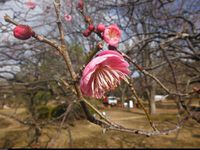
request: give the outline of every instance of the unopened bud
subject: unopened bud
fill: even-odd
[[[79,0],[78,5],[77,3],[77,8],[81,10],[83,10],[84,4],[83,0]]]
[[[99,32],[103,32],[105,29],[105,25],[100,23],[97,27],[97,31]]]
[[[94,31],[95,28],[93,24],[90,24],[88,28],[90,31]]]
[[[34,35],[34,32],[33,32],[31,27],[26,25],[18,25],[13,29],[13,33],[15,37],[22,40],[26,40],[30,38],[30,37]]]
[[[36,3],[35,3],[30,0],[27,2],[26,1],[26,6],[30,9],[35,9],[36,5]]]
[[[87,37],[91,34],[91,31],[88,29],[86,29],[83,33],[84,36]]]

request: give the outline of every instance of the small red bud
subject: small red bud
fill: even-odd
[[[13,32],[14,36],[18,39],[25,40],[29,39],[30,37],[34,35],[34,32],[33,32],[31,27],[26,25],[17,25],[13,30]]]
[[[97,30],[99,32],[103,32],[105,29],[105,25],[100,23],[99,25],[98,23]]]
[[[91,34],[91,31],[88,29],[86,29],[83,33],[84,36],[87,37]]]
[[[77,8],[81,10],[83,10],[84,4],[83,0],[79,0],[78,5],[77,3]]]
[[[90,31],[94,31],[95,28],[93,24],[90,24],[88,28]]]
[[[30,0],[27,2],[26,1],[26,6],[30,9],[35,9],[35,8],[37,4],[33,2]]]

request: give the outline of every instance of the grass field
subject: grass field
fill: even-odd
[[[104,133],[102,129],[99,126],[92,124],[85,120],[81,120],[75,121],[74,125],[70,126],[70,130],[64,129],[57,135],[57,129],[58,125],[48,125],[42,129],[42,134],[39,139],[39,143],[29,146],[32,147],[38,147],[61,148],[67,148],[71,147],[76,148],[200,148],[200,124],[197,124],[194,120],[190,119],[187,123],[185,123],[182,129],[177,132],[168,135],[149,137],[114,131],[108,131]],[[23,125],[10,118],[5,117],[0,114],[0,147],[2,148],[17,147],[15,148],[28,147],[27,144],[32,138],[33,136],[33,130],[28,126]],[[112,107],[114,108],[100,110],[106,112],[106,116],[113,121],[130,128],[134,128],[147,130],[151,130],[148,122],[142,110],[135,108],[131,110],[125,110],[120,108],[116,108]],[[178,118],[177,114],[177,110],[172,107],[169,108],[166,106],[175,105],[171,102],[166,101],[161,104],[162,108],[158,108],[156,115],[152,116],[153,120],[159,129],[165,129],[169,128],[174,127],[177,122]],[[16,113],[18,117],[23,117],[25,109],[19,108]],[[12,109],[8,110],[0,110],[1,113],[12,114],[13,110]],[[69,141],[69,134],[71,138],[71,141]],[[49,142],[51,138],[53,138],[51,142]]]

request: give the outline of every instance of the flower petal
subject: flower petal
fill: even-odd
[[[121,54],[115,51],[107,50],[106,51],[102,51],[98,53],[94,59],[90,62],[87,65],[83,71],[82,77],[80,81],[80,87],[83,94],[87,96],[99,98],[102,98],[106,92],[114,89],[120,84],[121,80],[127,80],[127,76],[130,71],[128,70],[129,65],[125,60]]]

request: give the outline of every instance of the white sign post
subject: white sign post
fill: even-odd
[[[131,99],[129,102],[129,108],[133,108],[133,101]]]

